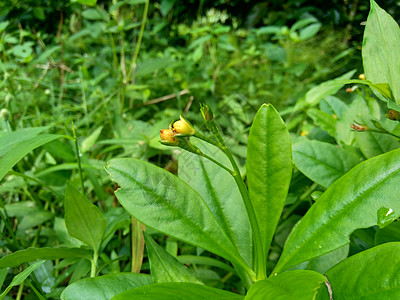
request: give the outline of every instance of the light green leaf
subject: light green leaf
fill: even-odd
[[[312,108],[307,111],[308,116],[313,120],[315,125],[328,132],[331,136],[335,136],[337,120],[331,115],[318,109]]]
[[[273,272],[280,272],[302,262],[332,251],[347,244],[351,233],[358,228],[367,228],[378,224],[377,212],[382,207],[391,208],[396,216],[400,216],[400,202],[398,202],[400,173],[400,150],[396,150],[373,158],[359,164],[331,185],[328,189],[308,211],[302,219],[293,229],[287,240],[281,256]]]
[[[10,148],[8,152],[0,159],[0,180],[3,179],[7,172],[27,154],[31,151],[45,144],[54,140],[62,137],[61,135],[43,134],[44,135],[35,136],[31,138],[16,144]]]
[[[200,284],[204,284],[194,275],[194,273],[184,265],[179,262],[176,258],[171,255],[163,248],[155,243],[155,241],[145,232],[143,232],[147,251],[150,264],[151,275],[153,279],[154,283],[173,282],[188,282]]]
[[[69,235],[87,244],[96,252],[98,251],[104,234],[106,223],[104,218],[99,208],[92,203],[69,183],[67,183],[65,194],[65,222]]]
[[[0,296],[0,299],[3,299],[11,289],[12,287],[17,286],[24,282],[27,277],[34,271],[40,267],[45,261],[38,261],[28,267],[23,271],[14,277],[12,281],[8,286],[3,292]]]
[[[126,273],[117,273],[91,278],[86,278],[75,282],[66,288],[61,295],[61,299],[66,300],[74,300],[78,299],[93,300],[109,300],[114,296],[130,289],[151,284],[153,283],[151,278],[148,274]]]
[[[82,142],[81,147],[81,152],[84,153],[91,149],[97,140],[103,128],[103,126],[100,126],[93,132]]]
[[[315,296],[322,283],[326,280],[323,275],[313,271],[307,270],[295,270],[282,273],[277,276],[273,276],[265,280],[259,281],[252,285],[247,294],[244,300],[307,300],[314,299]]]
[[[399,273],[400,258],[399,254],[400,250],[400,243],[387,243],[367,250],[354,255],[335,266],[326,273],[326,275],[331,285],[333,292],[333,299],[361,299],[365,300],[388,299],[398,299],[400,294],[400,271]],[[324,287],[318,295],[319,296],[323,291]],[[316,299],[327,299],[319,297]]]
[[[206,159],[192,153],[185,151],[179,155],[178,164],[179,167],[178,172],[179,177],[191,186],[194,190],[198,192],[214,215],[220,225],[239,251],[247,263],[250,265],[252,260],[252,244],[250,226],[246,211],[238,188],[233,178],[228,172]],[[217,148],[204,142],[192,141],[194,145],[199,147],[202,152],[212,157],[227,167],[231,165],[226,156]]]
[[[114,193],[125,209],[142,223],[163,233],[207,250],[223,257],[245,268],[249,268],[233,244],[198,193],[180,179],[168,172],[149,163],[134,159],[113,159],[106,168],[113,180],[118,183],[121,188]]]
[[[117,295],[112,298],[112,300],[124,300],[128,299],[143,300],[147,299],[152,300],[164,300],[168,299],[181,300],[196,299],[219,300],[227,300],[244,299],[243,296],[207,286],[190,283],[159,283],[135,288]]]
[[[273,106],[263,104],[256,115],[250,130],[248,144],[246,168],[247,172],[247,179],[250,197],[256,214],[258,224],[262,238],[263,248],[266,257],[285,202],[292,174],[292,158],[290,136],[283,121]]]
[[[398,50],[400,43],[400,30],[398,25],[395,20],[375,3],[375,1],[371,0],[371,7],[365,28],[362,51],[364,70],[367,79],[376,84],[383,83],[389,83],[391,89],[396,103],[400,104],[400,75],[399,71],[400,67],[400,53]]]
[[[303,140],[305,141],[298,142],[293,145],[293,158],[297,168],[306,176],[315,182],[325,187],[329,187],[332,183],[347,172],[353,167],[362,161],[361,157],[349,151],[342,149],[337,146],[327,143],[316,141]]]
[[[17,251],[11,254],[5,256],[0,259],[0,268],[11,267],[16,267],[23,263],[33,261],[38,259],[45,260],[54,260],[62,258],[85,258],[89,260],[93,257],[92,252],[88,250],[80,248],[51,248],[47,247],[41,248],[36,248],[33,247]]]

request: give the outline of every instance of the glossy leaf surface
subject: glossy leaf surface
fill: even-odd
[[[167,299],[182,300],[193,299],[216,300],[244,299],[244,297],[240,295],[207,286],[190,283],[159,283],[135,288],[120,294],[112,298],[112,300],[124,300],[129,299],[142,300],[146,299],[153,300],[163,300]]]
[[[347,172],[353,167],[362,161],[362,158],[349,151],[342,149],[337,146],[327,143],[316,141],[305,140],[294,144],[293,147],[293,160],[299,170],[309,178],[315,182],[325,187],[329,187],[332,183]]]
[[[61,299],[66,300],[84,299],[87,300],[109,300],[114,296],[128,290],[141,286],[148,285],[153,283],[151,278],[148,274],[126,273],[117,273],[91,278],[86,278],[73,283],[66,288],[61,295]]]
[[[332,251],[348,243],[350,234],[356,229],[370,227],[378,223],[378,212],[381,207],[391,208],[395,216],[400,216],[400,203],[397,198],[400,193],[400,150],[396,150],[373,158],[358,165],[332,184],[328,189],[308,211],[302,219],[293,229],[287,240],[283,252],[273,272],[279,272],[299,263]]]
[[[326,273],[326,275],[331,285],[333,292],[333,299],[371,300],[382,299],[398,299],[400,294],[400,274],[399,270],[400,260],[400,243],[387,243],[367,250],[354,255],[335,266]],[[318,295],[318,299],[326,299]]]
[[[266,280],[259,281],[252,285],[245,298],[247,300],[307,300],[313,299],[321,285],[325,281],[325,277],[323,275],[313,271],[305,270],[295,270],[282,273],[277,276],[273,276]]]
[[[164,170],[146,162],[134,159],[113,159],[106,168],[113,180],[117,182],[121,188],[114,192],[119,201],[125,209],[142,223],[163,233],[215,253],[227,259],[240,264],[245,267],[247,266],[237,250],[199,194],[179,178]]]
[[[252,250],[252,245],[250,225],[244,205],[238,188],[232,176],[225,170],[206,159],[192,153],[185,151],[179,155],[178,166],[179,166],[178,173],[179,177],[191,186],[194,190],[198,192],[212,212],[222,228],[235,245],[248,264],[251,264]],[[226,166],[231,167],[230,163],[226,156],[219,149],[204,142],[197,142],[195,139],[192,143],[200,148],[206,154],[210,156]]]
[[[106,222],[99,208],[93,204],[83,195],[67,182],[65,197],[65,223],[69,234],[73,237],[87,244],[96,252],[98,251],[105,231]]]
[[[193,283],[202,284],[202,282],[194,275],[193,271],[189,269],[170,254],[166,250],[160,246],[145,232],[143,232],[150,265],[151,276],[152,276],[154,283],[173,282],[189,282]]]
[[[366,78],[376,84],[379,83],[389,83],[391,89],[396,102],[400,104],[400,75],[399,71],[400,67],[400,53],[398,50],[400,43],[400,30],[398,25],[395,20],[375,3],[375,1],[371,0],[371,7],[365,28],[362,51],[364,70]]]
[[[88,250],[80,248],[49,248],[45,247],[43,248],[28,248],[24,250],[20,250],[13,253],[5,256],[0,259],[0,268],[11,267],[16,267],[23,263],[33,261],[38,259],[45,260],[52,260],[64,258],[81,258],[92,259],[92,252]]]
[[[249,135],[246,166],[248,187],[251,200],[256,214],[257,220],[261,235],[264,253],[267,255],[270,244],[281,214],[287,194],[292,174],[292,161],[291,144],[289,134],[283,121],[278,113],[272,105],[263,105],[257,113],[253,122]]]

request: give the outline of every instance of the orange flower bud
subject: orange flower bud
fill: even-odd
[[[365,125],[357,124],[353,124],[349,125],[352,126],[350,127],[356,131],[363,132],[363,131],[367,131],[368,129],[369,128]]]
[[[390,110],[388,114],[387,113],[387,117],[391,120],[393,120],[400,121],[400,112],[399,112],[395,110]]]
[[[192,125],[186,120],[181,116],[180,120],[176,121],[173,125],[173,130],[174,130],[176,134],[190,136],[194,134],[195,132],[195,131]]]
[[[173,146],[177,146],[179,144],[179,140],[178,139],[174,137],[174,133],[173,130],[169,129],[163,129],[161,130],[160,131],[161,143],[165,145]]]

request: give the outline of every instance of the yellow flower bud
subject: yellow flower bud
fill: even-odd
[[[173,130],[169,129],[163,129],[161,130],[160,131],[161,143],[165,145],[173,146],[177,146],[179,144],[179,140],[178,139],[174,137],[174,133]]]
[[[361,80],[365,80],[366,78],[365,74],[360,74],[358,78]]]
[[[195,132],[195,131],[192,125],[186,120],[181,116],[181,119],[177,121],[173,124],[173,130],[174,130],[176,134],[190,136],[194,134]]]

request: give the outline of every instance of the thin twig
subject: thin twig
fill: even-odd
[[[193,96],[190,96],[189,101],[186,106],[184,110],[184,114],[186,115],[190,108],[193,102],[194,98]]]
[[[324,274],[325,279],[326,277],[326,281],[324,281],[324,283],[326,286],[327,287],[330,299],[331,300],[333,300],[333,294],[332,287],[327,277]]]
[[[177,97],[178,95],[181,96],[189,93],[190,91],[187,89],[180,91],[179,93],[175,93],[171,94],[158,98],[151,100],[143,104],[146,105],[150,105],[161,102]]]

